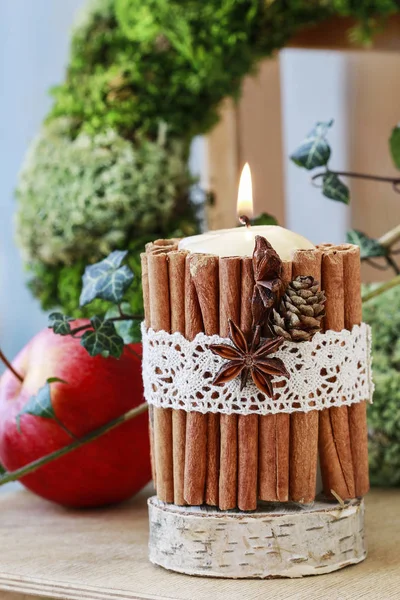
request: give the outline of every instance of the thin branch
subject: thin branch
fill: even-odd
[[[329,170],[329,173],[332,173],[338,176],[361,179],[380,182],[391,183],[397,193],[400,193],[400,189],[396,186],[400,185],[400,177],[389,177],[367,174],[354,172],[340,171]],[[322,171],[312,176],[311,181],[314,182],[318,179],[326,175],[326,171]]]
[[[400,270],[398,266],[394,260],[392,259],[390,255],[388,255],[385,257],[388,264],[394,271],[396,275],[400,275]]]
[[[5,365],[14,375],[21,383],[25,380],[24,379],[21,375],[21,374],[17,372],[13,366],[8,360],[2,351],[0,349],[0,359]]]
[[[121,316],[115,317],[111,317],[107,319],[108,321],[115,322],[134,320],[138,320],[142,321],[144,319],[144,315],[128,315],[122,314]],[[70,334],[74,336],[76,334],[82,331],[84,331],[92,328],[93,327],[91,323],[90,323],[83,325],[74,329],[71,329]]]
[[[388,264],[381,265],[370,258],[363,258],[362,260],[374,268],[378,270],[384,271],[388,270],[389,266]]]
[[[75,440],[79,440],[78,439],[58,418],[54,413],[53,418],[53,419],[66,434],[70,437]]]
[[[362,179],[387,183],[391,183],[395,192],[400,193],[400,178],[396,177],[387,177],[353,172],[337,171],[329,171],[339,176]],[[396,225],[395,227],[376,240],[385,248],[389,248],[399,241],[400,241],[400,225]],[[314,186],[316,181],[316,180],[323,177],[327,171],[322,171],[312,176],[311,180]],[[315,187],[321,187],[320,185]]]
[[[400,225],[398,225],[383,235],[378,239],[378,241],[383,247],[388,248],[392,246],[397,242],[400,240]]]
[[[0,477],[0,486],[4,485],[10,482],[15,481],[35,471],[41,467],[69,453],[78,448],[91,442],[119,426],[119,425],[128,421],[136,417],[145,412],[148,408],[147,403],[143,403],[111,421],[105,425],[74,441],[68,445],[28,464],[12,472],[8,472],[2,477]]]
[[[131,348],[129,344],[125,344],[125,347],[127,351],[133,355],[140,361],[142,360],[142,355],[141,355],[138,353],[132,348]]]
[[[75,335],[78,333],[86,330],[87,330],[93,327],[91,323],[88,324],[84,325],[83,325],[74,329],[71,329],[70,333],[73,337],[77,337],[77,339],[81,339]]]
[[[400,284],[400,275],[397,275],[396,277],[369,291],[362,296],[362,302],[364,303],[395,287]]]

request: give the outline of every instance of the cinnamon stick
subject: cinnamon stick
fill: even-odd
[[[239,509],[244,511],[255,510],[257,507],[257,481],[258,459],[258,433],[259,419],[257,414],[252,415],[238,415],[238,505]],[[241,282],[241,302],[240,327],[249,340],[252,330],[252,318],[251,303],[254,286],[254,278],[252,260],[249,256],[242,259]]]
[[[144,311],[144,321],[146,328],[150,327],[151,323],[149,290],[148,271],[147,253],[141,253],[141,269],[142,287]],[[156,489],[156,475],[154,449],[155,448],[154,439],[154,410],[152,405],[148,405],[149,419],[149,426],[150,448],[150,455],[152,478],[155,489]]]
[[[183,251],[173,251],[168,254],[169,272],[170,303],[171,321],[171,333],[178,332],[185,336],[185,269],[187,252]]]
[[[313,410],[307,413],[295,412],[290,415],[290,457],[289,480],[289,495],[291,500],[296,502],[309,503],[315,499],[318,452],[318,410]],[[294,253],[292,268],[292,277],[295,278],[300,275],[313,277],[317,281],[321,282],[321,253],[317,248],[308,250],[299,250]]]
[[[141,253],[141,267],[142,287],[144,310],[144,321],[147,329],[150,325],[151,321],[150,310],[149,281],[148,274],[148,264],[147,257],[146,253]]]
[[[197,295],[203,322],[204,333],[211,336],[219,333],[219,260],[217,256],[206,254],[193,254],[190,258],[190,271]],[[208,505],[218,506],[219,458],[220,446],[219,413],[210,413],[206,415],[201,415],[202,420],[206,423],[206,437],[207,441],[206,452],[206,468],[205,501]]]
[[[260,416],[259,421],[259,498],[263,501],[278,501],[277,484],[277,469],[278,465],[277,456],[277,444],[276,435],[277,431],[276,422],[277,415],[273,414],[269,414]]]
[[[322,478],[325,496],[333,496],[332,491],[342,499],[352,498],[355,494],[353,468],[351,452],[348,412],[347,406],[334,407],[320,411],[319,425],[320,429],[319,436],[319,452]],[[324,326],[326,330],[341,331],[344,327],[345,322],[344,309],[344,285],[343,258],[342,254],[333,248],[324,250],[322,261],[322,284],[326,297]]]
[[[243,257],[241,263],[241,291],[240,322],[240,327],[247,337],[251,336],[252,332],[252,322],[253,318],[252,311],[252,300],[254,285],[253,260],[251,257]]]
[[[220,414],[220,467],[219,490],[219,508],[223,510],[234,509],[237,504],[237,473],[238,437],[237,414],[228,415]],[[228,319],[232,319],[237,325],[240,321],[241,294],[241,259],[237,257],[221,257],[219,261],[219,276],[220,316],[219,325],[221,337],[227,337],[229,330]]]
[[[237,502],[239,510],[246,511],[256,510],[257,506],[257,477],[258,455],[258,431],[259,421],[257,413],[250,415],[238,415],[238,498]]]
[[[220,462],[220,417],[219,413],[210,413],[207,415],[207,453],[206,478],[205,503],[211,506],[218,506],[219,502],[219,484]]]
[[[154,407],[154,453],[157,484],[157,494],[160,500],[167,502],[174,502],[173,476],[172,437],[172,410]],[[167,253],[148,253],[147,259],[148,263],[148,272],[151,326],[155,331],[160,330],[170,331],[170,309]]]
[[[147,243],[145,247],[147,254],[152,253],[152,254],[167,253],[178,249],[179,238],[172,238],[170,239],[158,239],[154,241]]]
[[[207,420],[206,416],[199,412],[193,411],[187,413],[186,420],[186,437],[185,458],[184,481],[184,500],[190,505],[201,505],[204,501],[205,484],[207,463]]]
[[[164,330],[169,332],[171,324],[170,314],[168,264],[167,253],[159,254],[149,253],[147,257],[148,267],[148,274],[151,321],[151,326],[155,331]]]
[[[207,432],[207,419],[199,412],[193,411],[187,413],[186,420],[186,438],[185,457],[184,480],[184,500],[190,505],[201,505],[204,501],[205,482],[206,478]],[[198,333],[203,331],[203,322],[198,298],[193,280],[191,275],[190,264],[193,255],[186,256],[185,275],[185,337],[191,341]]]
[[[178,332],[185,335],[185,272],[186,252],[182,251],[173,251],[168,254],[169,272],[170,303],[171,319],[171,333]],[[183,410],[172,410],[173,462],[174,500],[175,505],[184,505],[184,476],[185,454],[186,432],[186,412]]]
[[[259,496],[262,501],[275,501],[286,502],[289,498],[289,455],[290,433],[290,414],[281,413],[261,416],[259,420]],[[292,278],[292,264],[289,260],[282,263],[282,294]]]
[[[349,405],[348,410],[352,460],[354,476],[355,494],[357,497],[364,496],[369,490],[368,440],[367,419],[367,401]],[[358,246],[348,244],[338,248],[343,252],[343,268],[344,290],[345,305],[344,318],[344,325],[346,329],[351,330],[354,326],[362,323],[361,274],[360,249]]]

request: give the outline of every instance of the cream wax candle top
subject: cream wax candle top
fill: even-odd
[[[258,235],[265,237],[279,255],[282,260],[291,260],[294,252],[299,249],[311,249],[316,247],[313,244],[301,235],[279,226],[267,225],[244,227],[211,231],[204,234],[183,238],[179,244],[179,249],[184,249],[194,253],[207,253],[216,255],[221,257],[234,256],[252,256],[255,244],[255,237]]]
[[[291,260],[294,252],[299,249],[311,249],[315,247],[312,243],[302,236],[279,226],[265,225],[251,227],[250,223],[253,213],[253,201],[251,171],[247,162],[242,171],[239,184],[237,207],[237,212],[240,222],[246,223],[247,227],[217,230],[198,235],[185,238],[179,244],[179,249],[184,249],[194,253],[204,253],[216,255],[220,257],[237,256],[252,256],[255,245],[255,239],[257,235],[265,237],[279,255],[282,260]]]

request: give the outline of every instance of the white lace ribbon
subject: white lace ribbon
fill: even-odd
[[[209,351],[209,345],[223,343],[231,344],[230,340],[216,336],[197,335],[193,341],[188,341],[179,333],[170,334],[164,331],[157,332],[142,325],[143,345],[143,376],[145,396],[148,403],[158,407],[205,413],[209,412],[229,414],[264,414],[303,412],[356,403],[366,400],[372,402],[373,386],[371,371],[371,334],[369,325],[363,323],[349,331],[317,333],[310,342],[295,343],[286,341],[273,356],[281,358],[290,374],[290,379],[273,378],[275,394],[272,400],[259,391],[250,378],[244,390],[240,391],[239,377],[223,385],[216,386],[211,383],[225,360]]]

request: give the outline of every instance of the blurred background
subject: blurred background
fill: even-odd
[[[378,237],[400,218],[399,197],[387,186],[362,182],[351,183],[352,199],[351,208],[321,198],[321,193],[310,185],[309,175],[289,162],[288,156],[317,120],[335,119],[335,125],[328,136],[333,150],[332,167],[388,174],[394,173],[387,146],[390,131],[399,119],[400,82],[398,77],[400,54],[385,49],[352,51],[286,48],[274,59],[265,60],[256,77],[246,78],[242,100],[238,108],[224,108],[225,121],[211,134],[211,144],[226,137],[226,154],[233,153],[238,164],[249,161],[253,171],[256,211],[275,214],[280,222],[317,242],[328,240],[334,242],[342,241],[350,224]],[[1,106],[2,120],[1,132],[0,225],[0,333],[3,350],[12,357],[35,332],[46,325],[46,316],[25,285],[26,276],[14,238],[15,189],[19,170],[29,144],[37,133],[52,103],[47,90],[65,77],[71,28],[76,12],[83,4],[82,0],[34,0],[15,0],[0,3]],[[193,144],[190,164],[193,172],[200,175],[201,184],[205,187],[222,189],[223,203],[211,212],[211,226],[231,224],[234,219],[237,180],[235,175],[229,183],[223,180],[229,170],[220,158],[212,162],[213,150],[205,139],[197,138]],[[228,132],[227,122],[234,118],[234,149]]]

